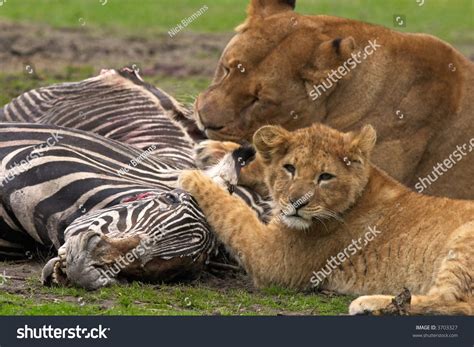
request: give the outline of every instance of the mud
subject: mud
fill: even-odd
[[[98,70],[102,68],[115,68],[134,64],[141,69],[141,75],[163,75],[179,77],[197,75],[211,77],[221,52],[233,33],[223,34],[218,34],[183,32],[171,39],[166,33],[151,37],[150,35],[138,36],[133,36],[110,30],[93,30],[86,27],[72,28],[53,28],[42,25],[22,24],[0,21],[0,72],[5,73],[17,73],[30,68],[50,71],[61,70],[68,66],[76,66],[87,65],[92,66]]]

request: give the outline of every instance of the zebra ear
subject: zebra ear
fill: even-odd
[[[247,12],[249,17],[256,16],[266,17],[284,11],[295,10],[296,0],[251,0]]]
[[[283,128],[279,126],[270,126],[264,126],[256,131],[253,137],[253,143],[258,152],[262,157],[266,161],[270,161],[277,152],[282,154],[286,152],[289,132]]]

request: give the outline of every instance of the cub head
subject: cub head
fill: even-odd
[[[194,116],[199,127],[209,138],[217,140],[250,140],[255,131],[263,125],[272,124],[280,125],[289,130],[305,127],[322,120],[325,114],[325,99],[340,86],[341,81],[315,99],[314,86],[322,83],[333,69],[337,70],[351,55],[356,47],[355,40],[344,32],[352,32],[355,24],[344,19],[324,16],[319,17],[300,15],[294,12],[295,0],[252,0],[248,8],[248,16],[245,22],[236,29],[237,33],[228,44],[222,54],[213,80],[209,88],[197,97]],[[352,71],[343,78],[351,78]]]
[[[310,228],[314,221],[329,218],[337,218],[353,205],[367,184],[370,170],[370,156],[376,141],[376,134],[374,128],[368,125],[356,132],[343,133],[320,124],[316,124],[310,127],[290,132],[279,126],[265,126],[257,130],[253,140],[258,154],[265,165],[266,175],[266,183],[274,201],[277,205],[277,214],[285,224],[292,228],[301,229]]]

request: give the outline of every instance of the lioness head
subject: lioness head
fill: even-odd
[[[356,47],[354,39],[342,33],[351,25],[347,20],[324,16],[319,17],[300,15],[294,12],[295,0],[252,0],[249,6],[247,20],[236,29],[237,33],[229,43],[222,54],[212,83],[208,89],[199,95],[196,101],[194,116],[199,127],[210,139],[239,141],[243,139],[251,140],[253,133],[262,125],[277,124],[291,130],[307,126],[322,120],[325,114],[324,100],[337,88],[331,88],[314,101],[314,86],[321,83],[333,69],[337,69],[349,58]],[[327,33],[327,22],[331,23],[331,34]]]
[[[374,128],[368,124],[357,132],[343,133],[320,124],[316,124],[310,127],[290,132],[279,126],[264,126],[255,133],[253,141],[258,153],[266,167],[266,183],[273,199],[277,204],[282,221],[290,227],[300,229],[309,228],[316,219],[336,218],[351,206],[367,184],[370,167],[370,155],[375,144],[376,136]]]

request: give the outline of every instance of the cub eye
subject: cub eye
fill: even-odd
[[[294,176],[295,172],[296,172],[296,168],[292,165],[290,164],[286,164],[282,167],[293,176]]]
[[[336,176],[329,173],[322,173],[318,178],[318,183],[320,183],[322,181],[326,181],[330,180]]]

